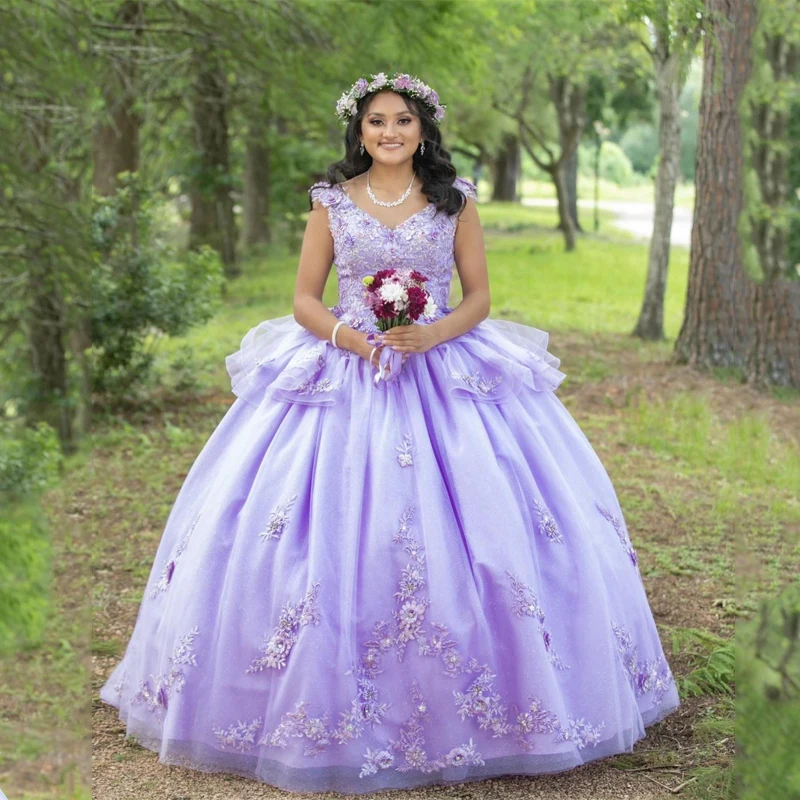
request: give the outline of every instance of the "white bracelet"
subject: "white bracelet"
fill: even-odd
[[[338,345],[336,343],[336,336],[338,328],[342,325],[345,324],[344,320],[339,320],[334,327],[331,338],[331,341],[334,347],[338,348]]]

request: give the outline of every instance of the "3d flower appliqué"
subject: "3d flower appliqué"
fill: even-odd
[[[557,669],[562,670],[570,669],[569,665],[565,664],[562,659],[552,648],[552,638],[549,630],[545,626],[545,614],[533,589],[519,580],[511,571],[505,570],[511,582],[511,586],[514,599],[512,606],[514,613],[521,617],[526,616],[534,617],[539,622],[539,629],[549,660]]]
[[[156,676],[151,675],[149,679],[141,682],[139,690],[131,699],[131,705],[145,704],[148,710],[162,716],[168,708],[170,699],[173,693],[180,693],[185,685],[186,677],[183,666],[197,666],[193,643],[200,631],[196,626],[179,639],[169,659],[170,665],[169,673]]]
[[[411,447],[412,445],[412,434],[405,434],[401,445],[394,447],[398,452],[397,460],[401,467],[413,466],[413,460]]]
[[[289,654],[299,638],[299,628],[310,624],[319,625],[320,618],[317,603],[320,583],[316,582],[301,600],[295,604],[288,602],[284,605],[278,622],[271,636],[267,637],[260,649],[264,654],[261,658],[255,659],[245,671],[247,673],[260,672],[266,668],[281,669],[286,665]]]
[[[193,532],[201,516],[202,512],[196,515],[178,546],[172,556],[167,562],[162,570],[158,580],[151,591],[150,595],[151,599],[155,598],[160,593],[166,591],[170,584],[177,564],[186,548]]]
[[[278,539],[283,532],[289,521],[289,517],[288,512],[297,498],[297,494],[293,494],[287,501],[277,506],[271,513],[266,528],[259,535],[263,542],[269,539]]]

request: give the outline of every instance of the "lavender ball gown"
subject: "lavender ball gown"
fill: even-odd
[[[197,458],[169,515],[127,650],[99,694],[118,709],[127,731],[167,763],[236,774],[294,791],[337,791],[353,793],[566,770],[631,748],[650,726],[679,707],[678,693],[646,597],[636,557],[613,486],[590,443],[554,392],[564,378],[543,330],[487,318],[466,334],[410,357],[395,380],[374,385],[375,366],[312,335],[289,315],[264,321],[245,335],[241,348],[225,360],[237,398]],[[440,317],[453,310],[447,306],[453,265],[454,220],[430,205],[392,230],[357,206],[341,187],[318,183],[309,190],[328,210],[340,291],[333,313],[362,332],[378,330],[362,301],[362,277],[386,266],[412,266],[427,274]],[[474,184],[458,177],[455,186],[474,198]]]

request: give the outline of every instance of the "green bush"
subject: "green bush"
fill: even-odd
[[[3,511],[0,517],[0,655],[4,655],[20,646],[34,644],[40,640],[45,620],[51,556],[48,532],[38,500],[39,493],[54,483],[58,476],[63,458],[56,432],[43,422],[33,428],[25,428],[10,421],[1,421],[0,426],[0,505]]]
[[[630,160],[622,148],[613,142],[604,141],[601,148],[600,165],[600,178],[621,186],[628,186],[636,183],[636,176]],[[580,146],[579,155],[579,173],[585,177],[594,177],[595,145],[591,143],[585,143]]]
[[[223,271],[218,255],[210,248],[179,255],[165,240],[155,223],[163,197],[146,190],[135,175],[121,176],[118,191],[110,197],[96,197],[92,217],[92,234],[94,255],[92,321],[93,346],[91,352],[95,390],[102,393],[121,394],[144,382],[149,375],[159,338],[163,335],[179,335],[211,318],[220,305]]]
[[[57,434],[52,427],[43,422],[31,428],[24,428],[7,421],[0,423],[0,496],[18,496],[27,495],[41,490],[51,485],[57,477],[63,461],[63,457]]]

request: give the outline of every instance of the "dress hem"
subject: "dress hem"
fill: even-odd
[[[395,769],[380,770],[376,774],[359,777],[359,768],[349,766],[291,767],[278,760],[256,755],[223,750],[192,740],[170,739],[165,741],[137,718],[119,713],[118,718],[126,724],[126,736],[133,736],[142,747],[158,754],[160,764],[181,767],[204,773],[230,774],[290,792],[360,794],[397,789],[409,789],[433,786],[447,786],[503,777],[530,776],[566,772],[601,759],[632,752],[634,744],[645,737],[646,729],[661,721],[678,708],[679,704],[658,705],[642,713],[640,727],[627,729],[591,746],[569,752],[540,754],[521,753],[485,759],[484,764],[447,767],[434,773],[402,772]],[[103,701],[119,710],[119,705],[100,695]]]

